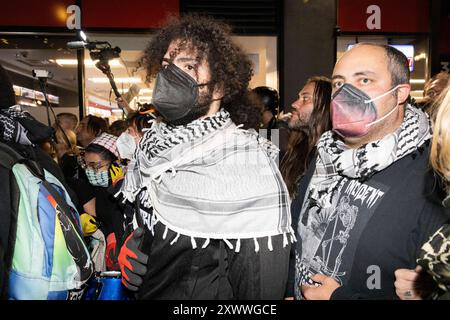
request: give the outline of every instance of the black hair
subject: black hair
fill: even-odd
[[[410,73],[408,60],[406,56],[402,52],[395,48],[389,45],[373,43],[367,43],[363,42],[356,45],[358,46],[362,46],[364,45],[378,47],[384,49],[386,55],[387,61],[387,66],[391,76],[392,87],[402,84],[409,84],[410,80]]]
[[[102,118],[92,115],[87,115],[88,121],[86,126],[87,130],[91,131],[95,136],[99,136],[100,134],[104,132],[108,132],[108,124],[106,120]]]
[[[248,103],[252,100],[247,97],[249,93],[248,85],[253,73],[251,62],[241,48],[235,44],[231,37],[231,27],[209,17],[198,15],[187,15],[178,19],[174,19],[167,25],[159,30],[149,43],[140,62],[147,72],[146,81],[151,82],[162,68],[161,63],[168,48],[172,41],[180,40],[178,47],[170,55],[173,60],[180,51],[194,49],[197,55],[195,59],[199,62],[206,60],[210,69],[211,78],[208,85],[212,94],[213,87],[223,90],[223,96],[221,106],[230,113],[232,120],[237,124],[243,124],[245,128],[251,127],[254,121],[250,118],[256,115],[255,106]]]
[[[111,124],[109,128],[109,132],[113,135],[118,137],[119,136],[128,129],[128,124],[126,120],[116,120]]]
[[[261,86],[253,89],[252,92],[254,92],[258,97],[261,101],[263,105],[264,111],[269,111],[275,116],[277,115],[279,107],[279,97],[278,92],[274,89],[270,87],[265,86]]]
[[[101,158],[103,160],[111,162],[111,163],[117,160],[117,157],[111,152],[107,149],[102,146],[95,144],[92,143],[88,145],[85,150],[85,153],[94,153],[98,154]]]

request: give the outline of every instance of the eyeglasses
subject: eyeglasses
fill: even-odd
[[[101,162],[103,161],[97,162],[92,162],[86,163],[85,159],[83,157],[80,165],[84,170],[91,169],[96,173],[100,171],[100,169],[105,168],[103,167],[109,166],[109,163]]]

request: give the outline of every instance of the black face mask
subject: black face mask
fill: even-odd
[[[174,63],[169,63],[166,67],[159,72],[156,79],[156,83],[154,88],[152,102],[158,111],[166,120],[170,124],[179,125],[188,123],[206,114],[209,108],[209,104],[203,104],[199,107],[199,87],[207,84],[199,84],[190,76],[179,68]]]

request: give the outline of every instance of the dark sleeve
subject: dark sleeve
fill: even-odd
[[[344,285],[336,289],[331,296],[330,300],[351,300],[368,299],[369,297],[364,296],[360,293],[355,292],[351,290],[349,286]]]
[[[317,155],[315,151],[311,153],[308,168],[304,176],[300,180],[298,185],[297,196],[293,199],[291,207],[291,211],[292,225],[294,232],[297,233],[298,227],[298,223],[302,207],[310,181],[313,175],[315,168],[315,163]],[[286,289],[285,293],[285,297],[294,297],[295,275],[295,263],[296,249],[297,242],[291,245],[291,249],[289,263],[289,267],[288,280]],[[300,238],[298,234],[296,234],[297,241],[300,241]]]
[[[77,158],[78,157],[66,154],[61,158],[60,165],[60,166],[65,177],[67,178],[72,177],[76,177],[78,171],[78,165]]]
[[[417,219],[417,226],[411,234],[410,241],[410,246],[408,250],[408,255],[411,254],[408,260],[415,262],[419,256],[421,247],[445,222],[449,221],[449,216],[446,215],[446,209],[433,202],[428,201],[424,201],[423,207]],[[379,292],[374,292],[373,297],[369,291],[360,292],[362,290],[355,290],[349,285],[344,285],[334,291],[331,297],[332,300],[345,300],[368,299],[382,299],[391,300],[396,298],[395,293],[388,291],[383,291],[384,295],[380,297]],[[356,278],[360,275],[351,275]],[[349,283],[353,282],[351,279]],[[362,280],[358,280],[359,283]]]
[[[415,245],[414,260],[420,257],[422,245],[426,243],[435,232],[445,224],[450,223],[450,209],[440,206],[433,202],[426,202],[418,221],[417,226],[412,235],[413,242]]]
[[[291,246],[289,261],[289,266],[288,279],[285,293],[285,297],[294,297],[295,274],[295,244]]]
[[[72,190],[77,194],[78,200],[81,206],[81,207],[95,197],[95,191],[93,187],[88,183],[83,180],[79,179],[72,178],[68,178],[67,183]]]

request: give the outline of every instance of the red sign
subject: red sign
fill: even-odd
[[[130,1],[116,0],[82,0],[80,8],[81,16],[81,28],[94,28],[141,29],[158,28],[166,21],[168,16],[179,16],[180,7],[179,0],[134,0]],[[76,0],[22,0],[18,1],[2,1],[0,12],[0,26],[13,27],[54,27],[67,28],[67,23],[74,14],[73,7],[68,13],[68,7],[77,4]]]
[[[421,33],[429,32],[429,0],[410,0],[406,1],[392,0],[338,0],[338,25],[342,32],[379,32],[402,33]]]
[[[167,20],[168,16],[173,15],[178,16],[180,11],[179,4],[179,0],[135,0],[131,1],[117,0],[82,0],[82,28],[89,28],[93,27],[98,28],[130,28],[135,29],[158,28]]]
[[[67,7],[71,5],[76,4],[76,0],[42,0],[38,1],[32,0],[21,0],[19,1],[2,1],[0,13],[0,25],[3,26],[38,27],[66,27],[67,13]]]

